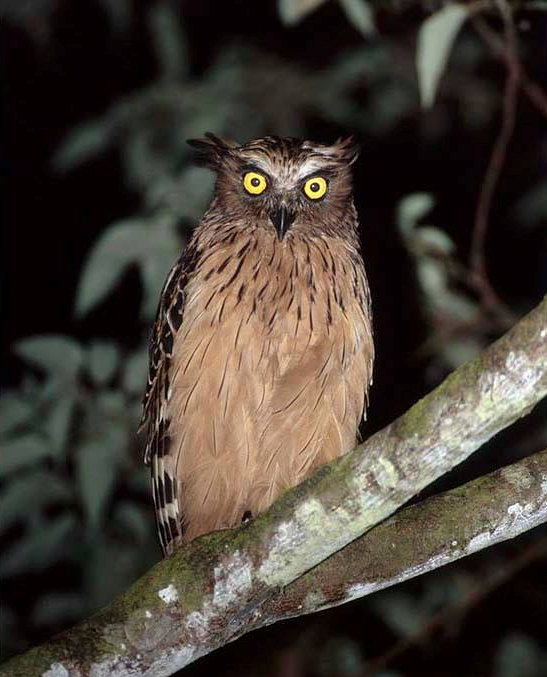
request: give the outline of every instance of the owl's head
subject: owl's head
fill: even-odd
[[[358,157],[358,148],[353,138],[341,139],[332,145],[324,145],[288,137],[267,136],[241,145],[221,139],[208,132],[205,138],[188,141],[198,152],[201,163],[217,172],[214,204],[232,217],[261,228],[274,229],[280,240],[290,233],[301,231],[319,233],[337,233],[354,222],[353,211],[351,176],[350,167]]]

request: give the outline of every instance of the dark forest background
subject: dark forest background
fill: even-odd
[[[2,64],[2,398],[0,404],[1,659],[45,639],[102,606],[159,559],[147,473],[141,461],[143,439],[135,436],[146,373],[146,342],[162,281],[209,201],[213,177],[193,165],[185,140],[210,131],[242,141],[265,134],[286,134],[326,142],[354,133],[363,149],[355,170],[355,195],[361,223],[363,249],[372,290],[378,360],[365,436],[387,424],[460,364],[476,354],[537,303],[547,290],[547,113],[522,90],[518,95],[515,125],[492,202],[485,245],[486,277],[469,263],[477,233],[477,206],[503,115],[505,64],[492,50],[488,37],[504,41],[504,24],[495,8],[463,26],[450,52],[434,107],[421,107],[415,61],[417,41],[427,16],[442,3],[291,0],[254,3],[243,0],[3,0],[0,4]],[[446,676],[539,677],[547,676],[547,560],[538,545],[547,535],[539,530],[389,590],[339,608],[256,632],[189,667],[184,675],[270,675],[337,677],[378,674],[384,677]],[[428,490],[428,494],[460,484],[547,446],[547,406],[542,406]],[[519,58],[528,77],[547,92],[547,5],[540,1],[513,5]],[[427,57],[439,61],[443,40]]]

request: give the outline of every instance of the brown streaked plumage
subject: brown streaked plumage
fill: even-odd
[[[218,173],[212,204],[196,229],[185,252],[170,272],[162,293],[150,347],[150,375],[144,399],[144,420],[148,420],[148,440],[144,460],[151,465],[158,528],[164,554],[171,554],[178,545],[208,531],[239,525],[244,516],[265,510],[285,489],[294,486],[318,467],[353,448],[366,407],[374,354],[368,286],[358,244],[357,217],[352,198],[350,167],[358,153],[350,139],[327,146],[289,138],[267,137],[239,146],[208,134],[206,139],[192,141],[204,163]]]

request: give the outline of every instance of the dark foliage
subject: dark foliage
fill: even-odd
[[[502,116],[505,67],[468,18],[454,42],[432,107],[421,108],[418,81],[423,92],[449,38],[428,45],[416,78],[416,42],[433,3],[296,0],[262,3],[203,0],[92,0],[76,3],[65,0],[1,1],[4,184],[2,382],[0,413],[0,522],[2,594],[1,631],[2,658],[31,646],[101,607],[159,558],[147,477],[136,432],[146,367],[145,343],[162,281],[208,201],[212,177],[192,164],[186,139],[210,131],[242,141],[266,133],[300,136],[327,142],[353,133],[363,148],[354,169],[364,253],[372,289],[378,361],[365,436],[393,419],[458,365],[476,354],[547,291],[547,104],[544,111],[520,90],[515,128],[505,154],[489,217],[485,251],[488,278],[477,279],[469,264],[479,197]],[[547,562],[519,557],[544,534],[536,532],[360,602],[257,632],[191,666],[183,674],[352,676],[373,674],[536,677],[547,674]],[[546,406],[499,437],[429,491],[454,486],[547,446]],[[540,1],[519,4],[514,13],[521,65],[535,85],[547,85],[546,6]],[[489,36],[504,40],[504,27],[494,3],[482,20]],[[502,583],[488,584],[499,570],[509,571]]]

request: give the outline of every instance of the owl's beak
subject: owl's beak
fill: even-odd
[[[270,219],[276,229],[279,240],[283,239],[286,233],[294,221],[296,216],[296,212],[291,212],[286,206],[282,206],[279,208],[271,211],[269,214]]]

